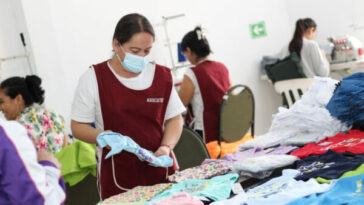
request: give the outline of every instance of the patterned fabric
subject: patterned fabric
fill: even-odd
[[[180,193],[175,194],[165,198],[163,198],[160,200],[150,204],[151,205],[204,205],[204,203],[196,197],[194,196],[189,195],[189,194],[184,192],[180,192]]]
[[[237,180],[239,175],[235,173],[230,173],[228,174],[214,177],[210,179],[198,180],[188,180],[181,182],[177,184],[173,184],[171,188],[158,195],[153,198],[152,203],[166,197],[168,197],[177,193],[185,192],[193,196],[202,197],[207,197],[215,201],[226,199],[230,196],[231,189],[233,184]]]
[[[104,200],[102,204],[105,205],[109,205],[119,203],[130,203],[142,201],[146,201],[151,199],[155,196],[161,193],[165,190],[171,187],[172,184],[168,183],[164,183],[166,184],[159,184],[152,186],[140,186],[133,188],[133,189],[121,194],[115,195]]]
[[[62,147],[64,139],[64,121],[63,117],[52,112],[39,105],[34,105],[25,108],[21,111],[16,120],[22,124],[28,131],[35,143],[38,150],[41,149],[46,149],[50,152],[54,154],[60,151]]]
[[[222,162],[213,162],[195,167],[186,169],[182,171],[179,171],[172,175],[168,177],[169,181],[174,182],[179,182],[187,180],[195,180],[208,179],[215,176],[219,175],[223,175],[227,173],[231,170],[231,167],[227,164],[226,163],[221,161]]]

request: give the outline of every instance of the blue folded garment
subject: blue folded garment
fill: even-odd
[[[119,134],[121,133],[108,132],[104,132],[99,134],[96,139],[99,146],[102,148],[106,147],[107,145],[111,147],[111,149],[107,155],[106,155],[105,159],[107,159],[113,155],[119,154],[120,152],[124,150],[128,152],[132,153],[138,157],[142,161],[147,161],[150,165],[158,167],[169,167],[173,165],[173,161],[170,157],[165,155],[157,157],[150,151],[140,147],[137,143],[133,141],[130,137]]]
[[[329,111],[331,115],[335,117],[342,122],[350,126],[356,122],[364,120],[364,72],[359,72],[344,78],[341,82],[339,87],[335,91],[332,97],[326,107]]]

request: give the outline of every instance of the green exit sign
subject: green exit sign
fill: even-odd
[[[249,25],[250,29],[251,35],[253,39],[266,36],[267,34],[265,26],[265,22],[263,21],[253,24],[251,24]]]

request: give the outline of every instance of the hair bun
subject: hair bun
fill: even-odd
[[[38,76],[34,75],[30,75],[25,77],[25,80],[27,88],[29,91],[34,101],[35,102],[41,104],[43,103],[44,99],[44,91],[41,87],[41,80]]]
[[[196,32],[197,40],[200,40],[198,41],[203,40],[205,39],[205,38],[201,27],[199,26],[197,26],[194,30],[195,34]]]
[[[201,26],[196,26],[194,30],[195,31],[199,31],[197,30],[201,31],[202,31],[202,30]]]

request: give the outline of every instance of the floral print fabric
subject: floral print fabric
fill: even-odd
[[[187,180],[193,180],[208,179],[215,176],[219,175],[223,175],[227,173],[231,170],[231,166],[230,166],[226,163],[222,161],[217,161],[219,162],[213,162],[195,167],[189,168],[182,171],[178,171],[174,174],[168,177],[169,181],[174,182],[179,182]]]
[[[38,150],[41,149],[45,149],[50,152],[54,154],[60,151],[62,147],[64,140],[64,121],[63,117],[52,112],[39,105],[32,105],[32,106],[24,108],[17,118],[17,121],[21,123],[28,131],[30,135],[34,141]]]
[[[110,205],[118,203],[131,203],[141,201],[146,201],[151,199],[155,196],[161,193],[172,186],[173,185],[169,183],[165,183],[163,184],[159,184],[152,186],[140,186],[133,188],[133,189],[121,194],[115,195],[104,200],[102,204],[105,205]]]

